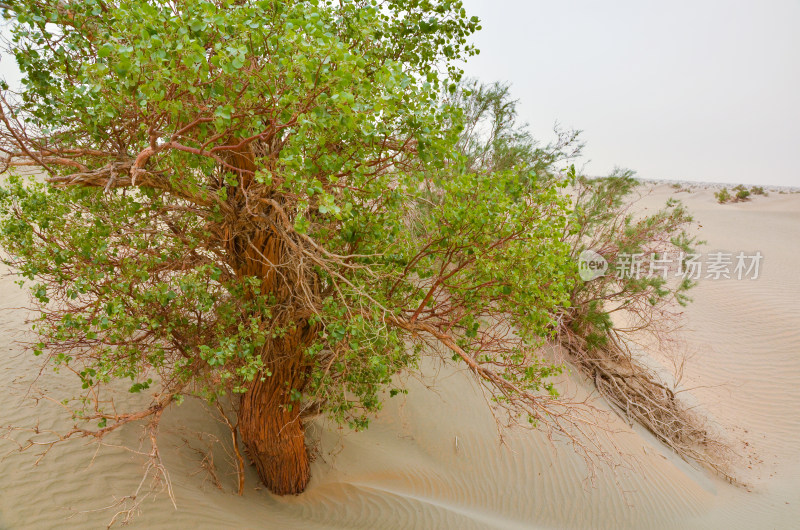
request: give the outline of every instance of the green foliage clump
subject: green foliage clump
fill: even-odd
[[[719,191],[714,193],[715,198],[717,199],[718,203],[723,204],[732,200],[732,196],[727,188],[723,188]]]
[[[732,189],[735,193],[734,198],[737,202],[748,200],[750,195],[750,191],[746,189],[743,185],[738,185]]]

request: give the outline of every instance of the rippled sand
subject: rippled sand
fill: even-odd
[[[741,204],[717,205],[710,190],[676,194],[670,186],[657,186],[641,205],[652,209],[672,195],[684,200],[702,226],[700,236],[709,242],[705,250],[762,252],[761,279],[704,281],[693,291],[694,302],[686,311],[685,340],[695,355],[686,371],[686,386],[730,437],[741,456],[737,469],[750,487],[734,487],[674,457],[652,437],[615,420],[616,444],[635,457],[630,469],[600,469],[595,487],[587,483],[584,462],[565,447],[552,447],[539,432],[507,433],[503,446],[480,393],[463,373],[441,370],[431,362],[425,368],[437,384],[434,392],[418,381],[408,381],[409,395],[392,398],[367,432],[353,433],[318,422],[308,432],[320,445],[306,494],[278,499],[260,488],[250,468],[244,497],[234,495],[236,479],[226,461],[227,430],[209,417],[199,402],[190,402],[166,412],[159,441],[174,488],[177,510],[165,494],[145,502],[132,527],[233,528],[790,528],[800,521],[800,205],[800,194],[772,195]],[[126,450],[77,442],[54,450],[37,467],[35,453],[13,454],[0,461],[0,528],[105,527],[115,511],[95,511],[134,491],[142,475],[142,459]],[[35,358],[14,341],[24,339],[26,311],[14,308],[24,305],[26,296],[7,275],[0,279],[0,378],[6,396],[0,405],[0,425],[38,425],[42,428],[66,429],[71,424],[57,405],[43,401],[36,407],[24,396],[38,374]],[[70,376],[47,372],[34,385],[62,398],[69,396],[75,382]],[[203,469],[200,449],[216,438],[225,443],[212,445],[220,491]],[[136,448],[140,433],[134,427],[109,441]],[[2,454],[15,447],[0,440]]]

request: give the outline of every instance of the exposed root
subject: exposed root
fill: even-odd
[[[224,423],[225,423],[231,434],[232,451],[233,451],[237,474],[237,494],[240,496],[244,494],[245,478],[245,467],[244,458],[239,447],[238,422],[234,425],[228,417],[224,409],[218,401],[216,405],[218,411]]]
[[[601,395],[613,405],[618,415],[630,424],[634,421],[643,426],[685,460],[697,462],[733,483],[740,483],[729,467],[733,450],[709,425],[706,419],[677,397],[675,391],[656,372],[639,362],[624,343],[612,334],[608,334],[606,344],[588,349],[585,339],[564,325],[560,331],[560,343],[569,356],[569,360],[586,376],[592,381]]]
[[[182,437],[185,447],[194,452],[200,458],[199,469],[189,475],[195,476],[205,471],[204,482],[208,481],[219,490],[224,490],[222,483],[219,478],[216,465],[214,459],[213,445],[220,441],[214,437],[209,441],[204,438],[200,433],[194,433],[193,437],[198,439],[206,447],[196,447],[188,437]]]
[[[37,451],[34,466],[38,465],[56,446],[79,439],[87,439],[97,444],[97,449],[88,465],[92,465],[101,447],[108,447],[128,451],[143,458],[144,471],[136,488],[131,494],[114,498],[110,504],[99,508],[80,511],[68,508],[72,513],[69,518],[84,514],[102,512],[114,512],[107,526],[109,528],[117,524],[126,525],[141,512],[141,506],[145,500],[154,498],[165,491],[173,506],[177,508],[170,477],[162,460],[157,441],[160,418],[168,399],[140,412],[119,415],[115,417],[117,423],[99,430],[90,430],[76,425],[68,432],[40,428],[39,424],[29,428],[10,426],[6,426],[0,434],[0,439],[16,446],[2,455],[2,460],[14,454]],[[106,436],[121,425],[143,420],[147,420],[143,427],[144,433],[140,441],[143,447],[136,449],[123,445],[114,444],[106,442]],[[43,394],[32,398],[37,404],[42,399],[58,403],[52,398]]]

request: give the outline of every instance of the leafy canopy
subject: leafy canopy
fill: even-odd
[[[8,158],[45,170],[50,184],[11,179],[0,191],[0,240],[41,304],[40,353],[76,372],[83,382],[85,403],[114,378],[131,380],[131,393],[150,389],[168,401],[193,393],[214,400],[225,393],[245,393],[254,379],[271,377],[282,346],[300,328],[314,331],[301,341],[300,381],[286,381],[293,406],[326,411],[339,421],[362,428],[394,374],[417,364],[420,353],[446,349],[494,393],[498,403],[535,421],[546,409],[535,393],[553,387],[544,380],[559,370],[538,358],[534,350],[552,330],[552,308],[567,303],[573,267],[563,238],[569,205],[555,187],[536,182],[528,165],[507,163],[501,168],[475,167],[454,150],[465,121],[459,106],[441,102],[441,91],[454,92],[461,74],[456,63],[476,52],[466,38],[479,27],[457,1],[181,1],[127,2],[36,0],[9,3],[4,12],[12,22],[14,54],[26,79],[19,99],[4,93],[2,147]],[[121,416],[87,406],[80,413],[84,419],[121,422]]]

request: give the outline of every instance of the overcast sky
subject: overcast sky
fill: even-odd
[[[469,13],[481,17],[483,29],[473,38],[482,52],[465,66],[468,75],[487,81],[510,81],[513,95],[519,99],[522,117],[536,137],[548,142],[554,124],[584,130],[586,174],[603,175],[617,165],[634,169],[644,178],[800,186],[800,0],[595,1],[589,0],[463,0]],[[1,57],[0,75],[14,83],[18,75],[10,57]]]
[[[474,38],[482,53],[466,65],[467,74],[488,81],[510,81],[513,95],[520,100],[521,115],[538,138],[551,140],[553,123],[584,130],[586,173],[600,176],[617,165],[634,169],[644,178],[800,186],[800,0],[694,1],[486,0],[463,0],[469,13],[480,17],[483,29]]]

